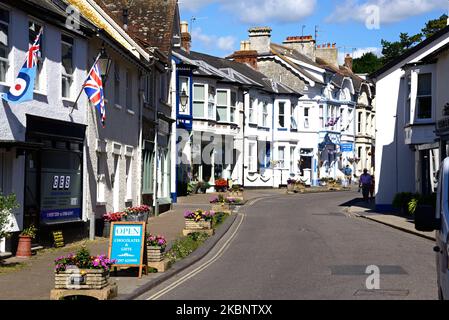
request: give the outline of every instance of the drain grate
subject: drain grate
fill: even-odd
[[[332,275],[343,276],[367,276],[366,270],[369,265],[337,265],[335,266],[330,266],[331,272]],[[401,266],[397,265],[378,265],[380,271],[380,275],[406,275],[408,274]]]
[[[391,289],[378,289],[374,290],[360,289],[361,290],[357,290],[354,294],[354,296],[408,296],[409,294],[409,290]]]

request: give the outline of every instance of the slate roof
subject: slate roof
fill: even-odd
[[[291,95],[302,95],[300,93],[283,84],[279,83],[268,78],[265,75],[245,64],[197,52],[191,51],[189,56],[194,60],[203,61],[222,72],[235,81],[242,85],[260,87],[258,88],[270,93],[286,94]]]
[[[156,47],[162,52],[167,55],[170,53],[172,46],[174,24],[177,18],[178,7],[177,0],[133,0],[128,12],[128,32],[152,47]],[[94,0],[99,4],[110,12],[121,26],[123,25],[123,10],[128,4],[130,0]]]

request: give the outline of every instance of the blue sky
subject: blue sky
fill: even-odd
[[[179,0],[181,19],[189,22],[192,35],[192,50],[223,57],[239,49],[240,41],[248,39],[248,28],[256,26],[268,26],[272,28],[272,42],[281,43],[288,36],[302,35],[302,26],[305,25],[304,35],[314,35],[316,24],[318,27],[318,44],[331,43],[337,43],[341,57],[346,53],[353,53],[355,58],[367,51],[376,51],[380,53],[381,39],[392,41],[397,40],[400,32],[406,32],[410,34],[417,34],[428,20],[438,18],[449,10],[449,0],[304,0]]]

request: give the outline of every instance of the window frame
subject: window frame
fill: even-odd
[[[230,100],[229,102],[230,96],[230,90],[228,89],[218,89],[217,87],[215,97],[216,95],[216,121],[219,122],[229,123],[230,115]],[[219,105],[219,93],[225,93],[226,97],[226,105]],[[219,116],[219,109],[225,109],[226,111],[225,119],[220,121]]]
[[[74,54],[75,42],[75,38],[70,35],[65,33],[61,33],[60,35],[61,41],[61,96],[63,100],[69,100],[73,99],[73,90],[75,79],[75,73]],[[72,69],[72,74],[69,74],[65,72],[65,68],[63,64],[63,56],[62,47],[64,44],[70,46],[71,48],[71,53]],[[69,82],[69,94],[68,96],[64,96],[63,85],[64,77],[65,77],[71,80],[71,82]],[[63,40],[63,37],[66,37],[72,39],[72,43],[67,42]]]
[[[269,105],[267,101],[263,101],[262,106],[262,127],[267,128],[269,127],[268,121],[269,119],[269,110],[268,105]]]
[[[278,122],[278,128],[282,129],[286,129],[288,128],[286,118],[286,109],[287,103],[284,101],[280,101],[279,100],[277,109],[278,111],[278,119],[277,124]],[[281,125],[281,117],[283,120],[283,125]],[[282,107],[283,112],[281,114],[281,104],[283,108]]]
[[[30,34],[31,28],[31,23],[33,23],[41,28],[42,28],[43,32],[40,39],[40,47],[39,54],[37,60],[36,76],[33,91],[42,94],[46,94],[47,90],[44,63],[45,63],[44,54],[45,47],[44,43],[45,35],[44,37],[45,32],[45,28],[44,23],[34,18],[29,17],[28,21],[29,47],[32,45],[35,39],[32,39]],[[36,33],[36,37],[39,32],[40,28]],[[72,56],[73,54],[73,44],[72,46]]]
[[[1,57],[0,55],[0,61],[4,62],[6,65],[4,78],[4,82],[0,79],[0,84],[7,86],[9,86],[8,81],[9,83],[10,77],[11,64],[9,60],[9,58],[11,54],[11,27],[10,29],[11,23],[11,10],[8,8],[2,5],[0,5],[0,9],[6,11],[8,14],[8,20],[7,22],[2,20],[0,20],[0,24],[6,25],[7,29],[7,37],[6,56],[8,57]]]
[[[192,114],[193,118],[197,118],[202,119],[206,118],[205,109],[206,101],[208,104],[208,96],[207,85],[204,83],[193,83],[192,90]],[[203,87],[203,100],[198,99],[195,94],[195,87]],[[198,117],[195,113],[196,108],[195,107],[195,103],[201,103],[202,105],[202,115]]]
[[[415,121],[420,122],[431,121],[433,118],[433,101],[434,103],[433,94],[434,90],[433,89],[433,84],[434,82],[433,77],[433,73],[431,72],[419,72],[417,76],[416,96],[415,109]],[[419,117],[419,99],[422,98],[429,98],[430,96],[430,117],[426,118],[423,118]],[[429,75],[430,77],[430,94],[420,95],[419,92],[419,78],[425,75]]]
[[[278,168],[281,169],[285,169],[285,155],[286,147],[284,146],[278,146],[277,148],[277,152]],[[282,160],[280,156],[281,152],[280,153],[281,149],[283,151],[283,155]]]

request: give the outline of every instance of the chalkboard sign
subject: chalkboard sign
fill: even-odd
[[[112,222],[111,227],[109,249],[109,258],[117,261],[112,267],[139,267],[139,277],[141,277],[144,258],[145,240],[145,230],[146,225],[145,222]]]
[[[56,231],[52,232],[54,240],[54,245],[56,248],[63,247],[65,246],[64,241],[63,235],[62,231]]]

